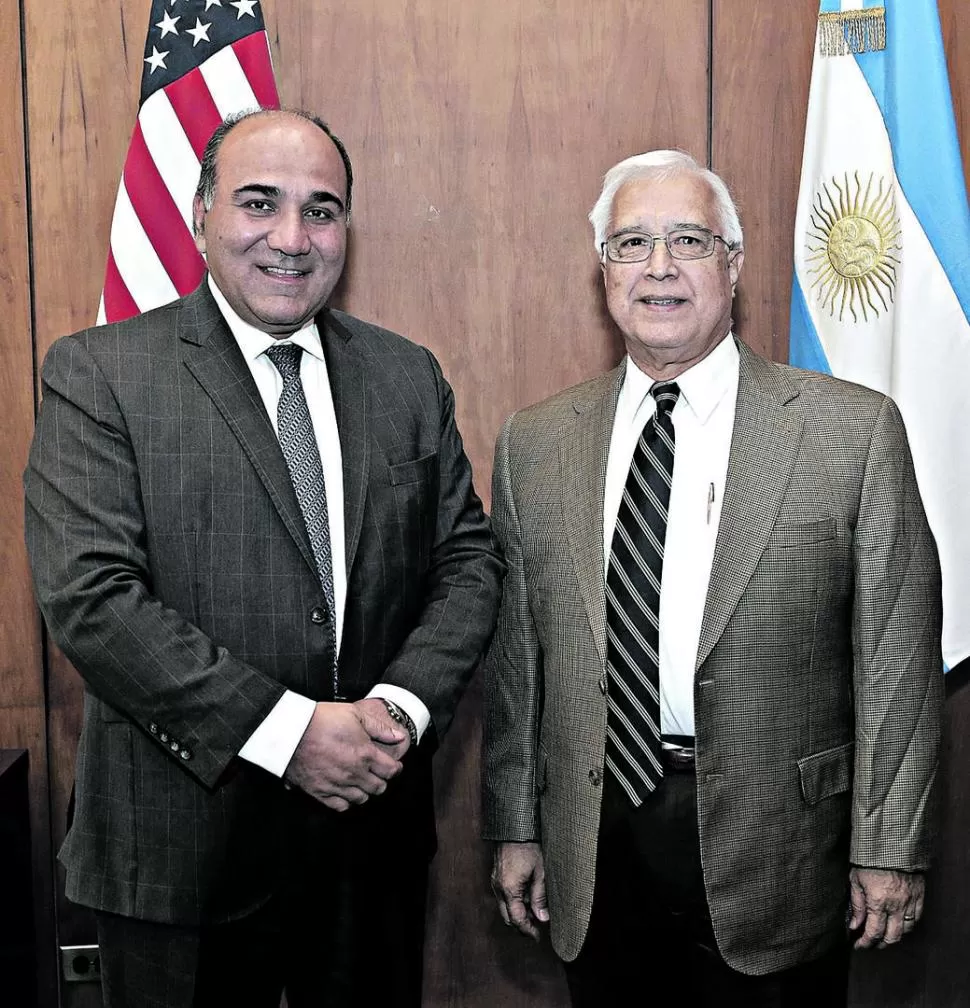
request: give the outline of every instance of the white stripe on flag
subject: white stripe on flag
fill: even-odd
[[[174,301],[179,295],[155,252],[135,213],[122,178],[119,188],[111,231],[111,246],[118,271],[133,299],[141,311]]]
[[[259,103],[232,47],[226,46],[203,63],[199,68],[221,117],[225,117],[234,112],[257,107]]]
[[[146,145],[163,181],[171,194],[188,229],[192,231],[192,203],[201,165],[165,92],[162,88],[148,97],[138,114]]]

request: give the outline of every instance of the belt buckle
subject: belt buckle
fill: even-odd
[[[672,769],[676,771],[693,771],[695,768],[695,751],[693,747],[663,745],[663,752],[664,761]]]

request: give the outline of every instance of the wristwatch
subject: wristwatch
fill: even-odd
[[[410,738],[411,746],[417,746],[418,742],[417,730],[412,718],[401,708],[396,704],[380,696],[380,698],[390,717],[396,722],[406,729]]]

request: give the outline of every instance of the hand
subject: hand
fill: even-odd
[[[358,716],[364,729],[374,742],[395,759],[401,760],[410,747],[410,737],[406,729],[390,716],[382,700],[376,696],[356,701],[353,706],[358,712]]]
[[[309,724],[284,773],[284,779],[335,811],[344,811],[352,804],[363,804],[369,796],[382,794],[388,783],[402,768],[401,762],[384,748],[406,740],[407,732],[388,718],[395,727],[387,730],[365,711],[360,712],[355,704],[317,702]]]
[[[903,936],[912,930],[923,911],[925,884],[924,874],[918,872],[910,873],[895,870],[852,867],[850,871],[850,895],[852,912],[848,926],[851,932],[864,926],[863,932],[855,942],[855,948],[884,947],[899,942]]]
[[[516,927],[522,933],[538,941],[541,935],[537,924],[549,922],[546,897],[544,863],[540,844],[532,842],[498,843],[494,851],[491,885],[499,906],[500,913],[505,924]]]

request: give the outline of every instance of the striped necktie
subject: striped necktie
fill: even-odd
[[[663,775],[660,754],[659,669],[659,606],[667,516],[674,462],[675,434],[671,414],[681,391],[675,382],[656,383],[649,389],[656,402],[655,414],[645,424],[634,453],[614,529],[606,581],[608,699],[606,765],[636,808],[654,790]]]

